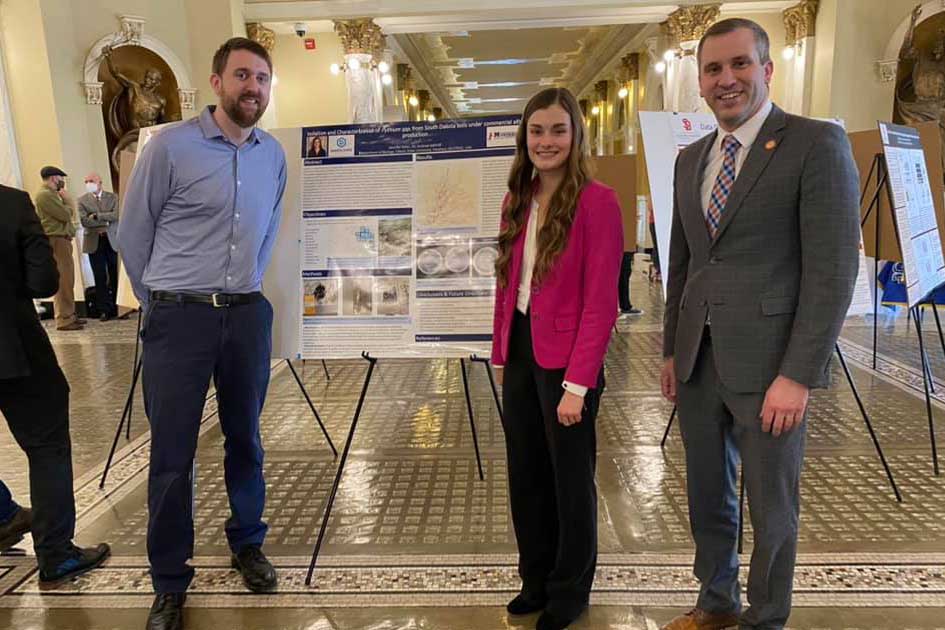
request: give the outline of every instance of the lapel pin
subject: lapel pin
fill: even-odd
[[[777,145],[776,141],[772,139],[766,142],[765,147],[766,150],[773,150],[776,146]]]

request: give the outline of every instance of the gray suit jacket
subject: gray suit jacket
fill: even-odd
[[[712,345],[716,368],[723,384],[733,392],[764,392],[778,374],[813,388],[826,386],[828,365],[850,302],[858,266],[859,224],[858,175],[847,136],[838,125],[787,114],[775,106],[762,126],[730,193],[715,241],[710,241],[703,213],[700,187],[714,133],[682,150],[676,161],[673,217],[664,328],[664,357],[674,356],[677,379],[686,383],[692,374],[708,315],[711,321]]]
[[[82,247],[82,253],[93,253],[98,250],[99,234],[103,230],[107,231],[110,244],[117,252],[118,246],[117,242],[118,230],[118,198],[114,193],[103,191],[100,199],[90,193],[83,194],[77,201],[81,224],[85,228]],[[91,214],[97,215],[95,220],[90,219]]]

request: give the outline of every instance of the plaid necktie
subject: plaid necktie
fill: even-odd
[[[706,214],[706,222],[710,237],[714,239],[720,226],[722,213],[735,180],[736,175],[735,168],[735,155],[741,145],[733,135],[727,135],[723,140],[721,149],[724,154],[723,162],[713,187]]]

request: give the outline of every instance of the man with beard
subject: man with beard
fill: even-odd
[[[213,378],[225,445],[224,473],[231,512],[225,529],[234,567],[240,572],[247,587],[256,593],[274,589],[277,579],[274,569],[261,550],[268,526],[262,520],[265,498],[259,417],[265,398],[270,371],[272,307],[259,290],[277,234],[286,179],[286,156],[276,140],[255,126],[269,103],[272,63],[265,48],[246,38],[231,38],[215,53],[210,81],[220,105],[207,107],[198,117],[159,131],[144,148],[131,175],[119,228],[122,258],[145,315],[141,333],[143,344],[143,389],[152,438],[148,489],[149,499],[148,551],[155,597],[147,623],[148,630],[182,629],[182,608],[194,571],[188,564],[193,552],[192,467],[209,380]]]

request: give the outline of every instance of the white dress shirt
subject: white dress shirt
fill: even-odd
[[[737,177],[747,157],[749,152],[772,108],[772,104],[769,99],[753,116],[733,132],[727,132],[719,128],[713,145],[709,152],[709,158],[704,171],[701,187],[703,214],[707,213],[713,187],[723,164],[724,156],[722,149],[722,142],[726,136],[733,135],[741,145],[735,155],[735,176]]]

